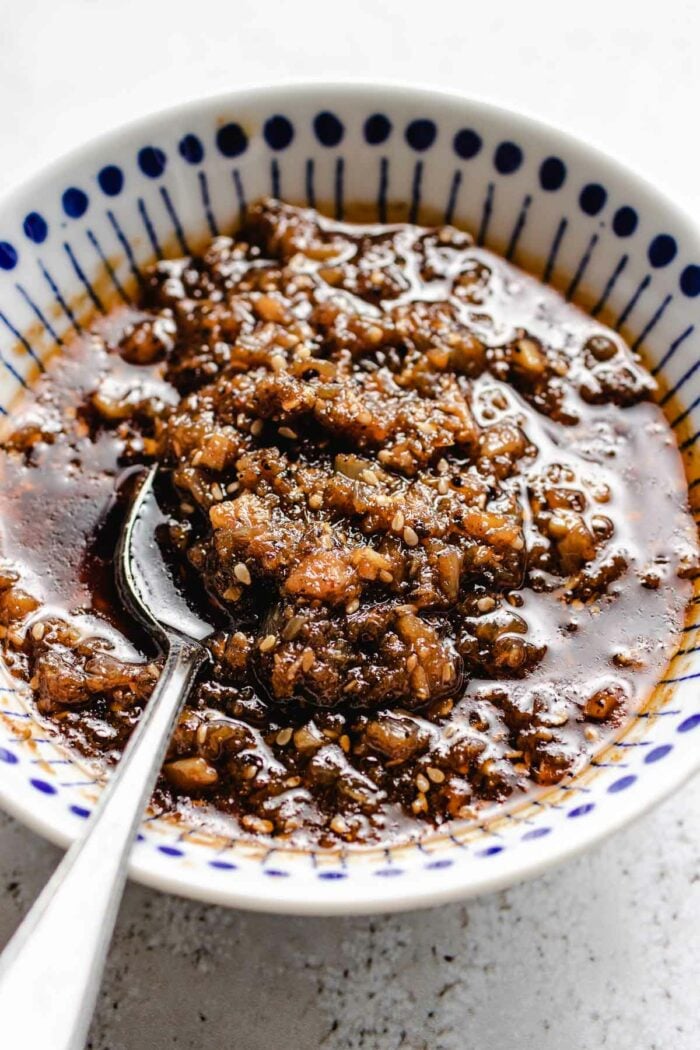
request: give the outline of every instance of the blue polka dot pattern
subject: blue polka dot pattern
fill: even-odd
[[[540,167],[539,174],[540,186],[546,191],[552,192],[560,189],[566,178],[566,167],[563,161],[559,158],[554,156],[550,156],[543,161]]]
[[[668,744],[656,746],[645,755],[644,762],[647,764],[652,764],[666,757],[672,750],[672,745]]]
[[[612,227],[615,234],[620,237],[627,237],[632,235],[636,230],[638,223],[638,216],[636,211],[629,206],[622,206],[615,212],[612,222]]]
[[[230,871],[237,870],[237,865],[233,863],[227,861],[215,859],[209,862],[209,866],[216,869],[224,871]]]
[[[246,134],[242,127],[236,123],[228,123],[219,129],[216,136],[216,141],[218,149],[225,157],[230,158],[236,157],[241,155],[246,151],[248,144],[248,139]]]
[[[56,787],[44,780],[36,778],[31,778],[30,783],[35,789],[44,794],[48,795],[52,795],[56,794]]]
[[[180,857],[184,855],[184,851],[177,847],[162,844],[157,847],[160,852],[165,855],[171,857]]]
[[[89,201],[86,193],[82,190],[76,187],[70,187],[63,192],[62,199],[62,203],[63,209],[66,215],[71,218],[80,218],[87,210]]]
[[[288,118],[282,115],[274,115],[265,122],[263,130],[264,137],[269,147],[275,150],[282,150],[287,148],[291,143],[294,137],[294,129],[292,124]]]
[[[205,153],[203,145],[201,141],[196,135],[189,133],[184,136],[180,141],[178,145],[178,151],[181,157],[188,163],[193,165],[201,163],[204,157]]]
[[[7,764],[17,764],[19,760],[15,754],[9,750],[3,747],[0,747],[0,761],[1,761]]]
[[[411,121],[405,130],[405,139],[409,146],[416,151],[421,152],[428,150],[433,144],[437,135],[437,127],[433,121],[425,118],[422,118]]]
[[[599,214],[605,206],[607,199],[607,192],[602,185],[595,183],[591,183],[584,186],[579,197],[579,204],[583,212],[590,216],[595,216]]]
[[[18,254],[16,249],[9,243],[5,241],[0,241],[0,269],[5,270],[12,270],[16,266],[18,259]]]
[[[157,178],[161,176],[165,169],[167,161],[166,155],[161,149],[151,146],[146,146],[141,149],[138,154],[137,159],[139,167],[143,173],[150,178]]]
[[[340,871],[325,871],[319,873],[318,877],[325,880],[339,880],[347,878],[347,873]]]
[[[441,870],[450,867],[455,863],[451,858],[440,858],[435,860],[427,862],[424,866],[426,870]]]
[[[648,249],[648,258],[651,265],[655,268],[661,268],[670,264],[677,254],[677,245],[675,239],[671,236],[667,234],[659,234],[651,242]]]
[[[539,839],[551,833],[551,828],[547,827],[537,827],[526,832],[522,837],[523,841],[530,841]]]
[[[124,185],[124,175],[120,168],[114,165],[107,165],[100,170],[97,177],[100,188],[105,195],[112,197],[119,195]]]
[[[585,803],[578,806],[569,811],[567,815],[570,818],[578,818],[588,814],[595,808],[595,803]]]
[[[466,160],[471,159],[479,153],[482,147],[482,139],[474,130],[465,128],[458,131],[455,135],[453,141],[453,148],[456,154],[461,158]]]
[[[384,114],[376,113],[368,117],[364,125],[364,137],[368,144],[373,145],[378,145],[384,143],[390,136],[392,129],[392,123]]]
[[[637,779],[636,775],[629,774],[613,782],[607,789],[609,793],[615,794],[625,790],[635,783]]]
[[[43,243],[46,239],[48,234],[48,226],[44,218],[36,212],[30,212],[25,218],[23,222],[23,230],[27,238],[34,243],[39,244]]]
[[[74,815],[79,817],[83,819],[87,819],[90,815],[90,810],[84,807],[77,805],[71,805],[69,808]]]
[[[496,149],[494,155],[494,165],[499,174],[504,175],[512,174],[518,170],[522,164],[523,160],[523,151],[517,144],[509,141],[505,141],[500,143]]]
[[[481,850],[477,851],[476,856],[483,857],[488,857],[496,855],[504,851],[504,847],[500,845],[492,845]]]
[[[390,878],[399,876],[403,874],[403,869],[392,867],[377,870],[374,874],[379,877],[386,878]]]
[[[678,725],[677,730],[680,733],[688,732],[700,726],[700,713],[690,716]]]
[[[344,126],[338,117],[334,114],[328,111],[324,111],[317,114],[313,121],[313,126],[314,132],[320,144],[326,147],[336,147],[341,141],[344,134]]]
[[[268,868],[264,868],[263,871],[265,875],[275,878],[281,878],[288,877],[289,872],[280,869]]]
[[[700,266],[692,264],[685,267],[680,276],[680,287],[684,295],[694,298],[700,294]]]

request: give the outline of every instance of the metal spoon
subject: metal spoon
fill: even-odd
[[[166,519],[157,504],[153,488],[155,466],[145,473],[125,522],[116,555],[115,573],[121,597],[127,608],[156,639],[166,658],[159,680],[116,770],[112,774],[82,838],[74,843],[0,957],[0,1009],[5,1045],[30,1050],[81,1050],[86,1039],[127,874],[128,859],[140,820],[152,791],[179,712],[207,653],[201,642],[214,630],[194,613],[177,590],[155,537],[155,528]]]

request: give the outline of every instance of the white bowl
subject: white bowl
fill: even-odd
[[[340,217],[347,202],[368,202],[381,219],[386,201],[407,201],[411,215],[452,220],[619,327],[632,345],[642,346],[666,389],[675,391],[671,421],[678,429],[690,479],[697,475],[694,437],[700,429],[700,241],[693,225],[656,191],[593,149],[521,116],[454,96],[390,86],[312,85],[241,92],[176,108],[109,134],[57,163],[0,205],[0,404],[6,414],[43,359],[97,309],[130,294],[136,269],[162,252],[181,252],[217,230],[231,229],[246,202],[266,193],[331,206]],[[384,911],[431,905],[509,885],[580,851],[637,816],[683,783],[700,764],[700,705],[694,680],[700,676],[700,625],[687,627],[684,645],[646,709],[625,726],[618,740],[575,778],[475,824],[456,825],[447,832],[427,832],[419,843],[383,849],[333,851],[291,849],[209,835],[167,819],[147,819],[132,855],[131,875],[142,882],[188,896],[249,909],[317,914]],[[0,796],[4,808],[60,845],[75,838],[100,789],[94,773],[35,722],[18,682],[0,667]]]

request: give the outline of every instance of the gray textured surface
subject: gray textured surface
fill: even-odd
[[[90,1046],[95,1050],[296,1050],[302,1048],[389,1050],[602,1050],[695,1050],[700,1022],[698,995],[700,912],[700,779],[676,798],[599,848],[533,882],[487,898],[424,912],[373,918],[291,919],[226,911],[130,886],[122,909]],[[0,940],[7,939],[51,871],[59,852],[7,817],[0,820]]]

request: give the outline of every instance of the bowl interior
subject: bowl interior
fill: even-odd
[[[111,134],[58,164],[0,206],[0,413],[5,417],[49,357],[99,313],[133,297],[140,267],[158,257],[186,253],[235,225],[247,202],[267,193],[320,207],[341,219],[361,206],[367,218],[454,222],[620,330],[634,348],[642,348],[663,387],[662,403],[679,436],[693,495],[699,474],[695,451],[700,422],[699,341],[700,243],[685,218],[647,186],[591,149],[524,118],[462,99],[400,88],[319,86],[256,91],[193,104]],[[426,834],[420,842],[386,849],[300,850],[209,833],[166,819],[147,818],[133,853],[132,872],[136,878],[177,892],[250,908],[304,912],[365,911],[426,905],[508,884],[582,848],[627,821],[677,786],[697,767],[700,713],[693,682],[700,674],[700,645],[692,613],[682,647],[646,708],[576,777],[474,823]],[[20,684],[0,666],[0,795],[3,805],[46,836],[65,844],[73,838],[99,795],[99,779],[90,766],[69,754],[31,714]]]

